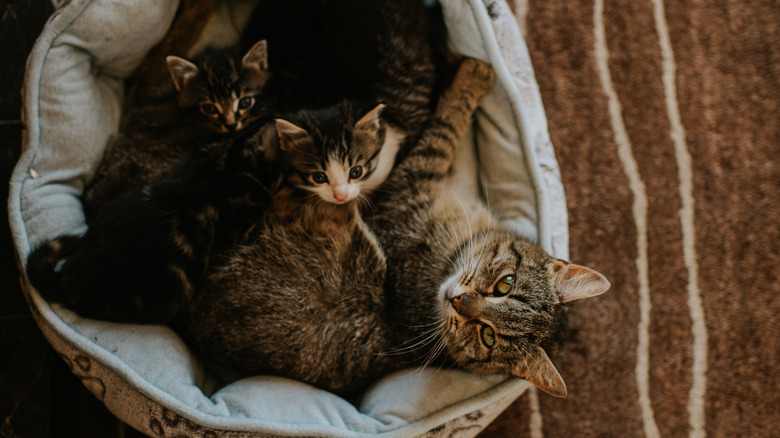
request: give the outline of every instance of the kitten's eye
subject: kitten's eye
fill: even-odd
[[[327,175],[323,172],[316,172],[312,174],[312,179],[315,183],[320,184],[324,183],[328,181]]]
[[[505,295],[509,293],[512,289],[515,283],[515,275],[508,275],[499,280],[499,281],[494,288],[494,294],[499,295]]]
[[[240,110],[244,110],[249,108],[253,106],[254,102],[254,98],[252,96],[248,96],[240,99],[238,103],[238,107]]]
[[[207,115],[214,115],[218,113],[218,109],[217,108],[214,104],[208,103],[204,103],[200,105],[200,108],[203,113]]]
[[[495,334],[493,328],[486,324],[482,326],[480,337],[483,343],[487,348],[492,348],[495,342]]]
[[[352,179],[356,179],[360,177],[363,173],[363,170],[361,166],[356,166],[352,168],[351,168],[349,173],[349,177]]]

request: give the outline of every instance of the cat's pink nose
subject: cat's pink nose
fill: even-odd
[[[462,305],[463,299],[463,295],[459,295],[450,299],[451,304],[456,311],[456,312],[460,313],[461,303]]]

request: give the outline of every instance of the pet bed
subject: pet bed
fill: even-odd
[[[142,432],[155,436],[211,436],[228,437],[309,435],[341,437],[447,435],[474,436],[531,385],[523,380],[501,376],[479,376],[456,370],[409,370],[393,374],[373,384],[356,405],[325,391],[281,377],[255,376],[220,386],[177,335],[167,327],[119,324],[84,319],[61,307],[48,305],[23,277],[23,288],[34,316],[46,338],[88,388],[119,418]],[[61,2],[43,30],[29,58],[23,92],[25,133],[22,155],[10,181],[9,211],[11,227],[20,267],[32,249],[46,239],[60,234],[84,232],[86,226],[79,196],[95,170],[108,137],[118,129],[124,82],[148,51],[167,32],[178,5],[176,1],[113,0],[74,0]],[[457,52],[490,61],[497,74],[497,85],[484,99],[474,127],[461,144],[458,164],[459,182],[468,188],[478,187],[505,224],[516,232],[534,239],[556,257],[567,258],[568,236],[565,198],[529,56],[510,8],[501,0],[441,0],[452,48]],[[232,32],[218,14],[230,14],[245,2],[224,3],[205,29],[224,37]]]

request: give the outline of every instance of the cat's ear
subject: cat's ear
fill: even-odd
[[[242,65],[245,67],[257,68],[261,70],[268,70],[267,49],[267,43],[265,39],[258,42],[246,53],[242,59]]]
[[[297,142],[303,138],[309,136],[309,133],[304,129],[284,119],[276,119],[276,129],[280,147],[282,151],[287,151]]]
[[[592,269],[561,260],[555,260],[553,263],[553,277],[554,285],[558,293],[559,299],[563,303],[599,295],[607,291],[610,287],[610,283],[603,275]]]
[[[565,383],[545,351],[540,347],[536,347],[536,352],[527,358],[525,362],[520,364],[513,370],[512,374],[528,381],[540,389],[556,397],[564,398],[567,394],[567,389]]]
[[[380,116],[382,112],[386,106],[385,104],[379,104],[363,116],[354,126],[358,129],[363,129],[377,131],[380,127]]]
[[[185,86],[187,82],[196,76],[198,72],[198,67],[194,64],[186,59],[175,56],[166,56],[166,62],[177,92],[180,91]]]

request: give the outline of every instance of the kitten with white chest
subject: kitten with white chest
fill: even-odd
[[[384,122],[381,116],[386,105],[380,104],[365,112],[369,106],[344,101],[339,104],[321,110],[301,111],[286,118],[275,120],[281,153],[292,168],[288,181],[295,187],[314,193],[325,202],[343,204],[366,195],[381,184],[390,173],[404,135]]]
[[[276,126],[283,159],[291,168],[289,184],[314,194],[316,199],[337,205],[363,199],[389,176],[398,155],[418,136],[432,114],[446,67],[435,49],[440,35],[435,31],[442,18],[418,0],[377,0],[299,1],[294,0],[283,2],[260,2],[242,37],[247,41],[269,40],[269,61],[273,68],[275,86],[279,96],[281,118],[277,118]]]

